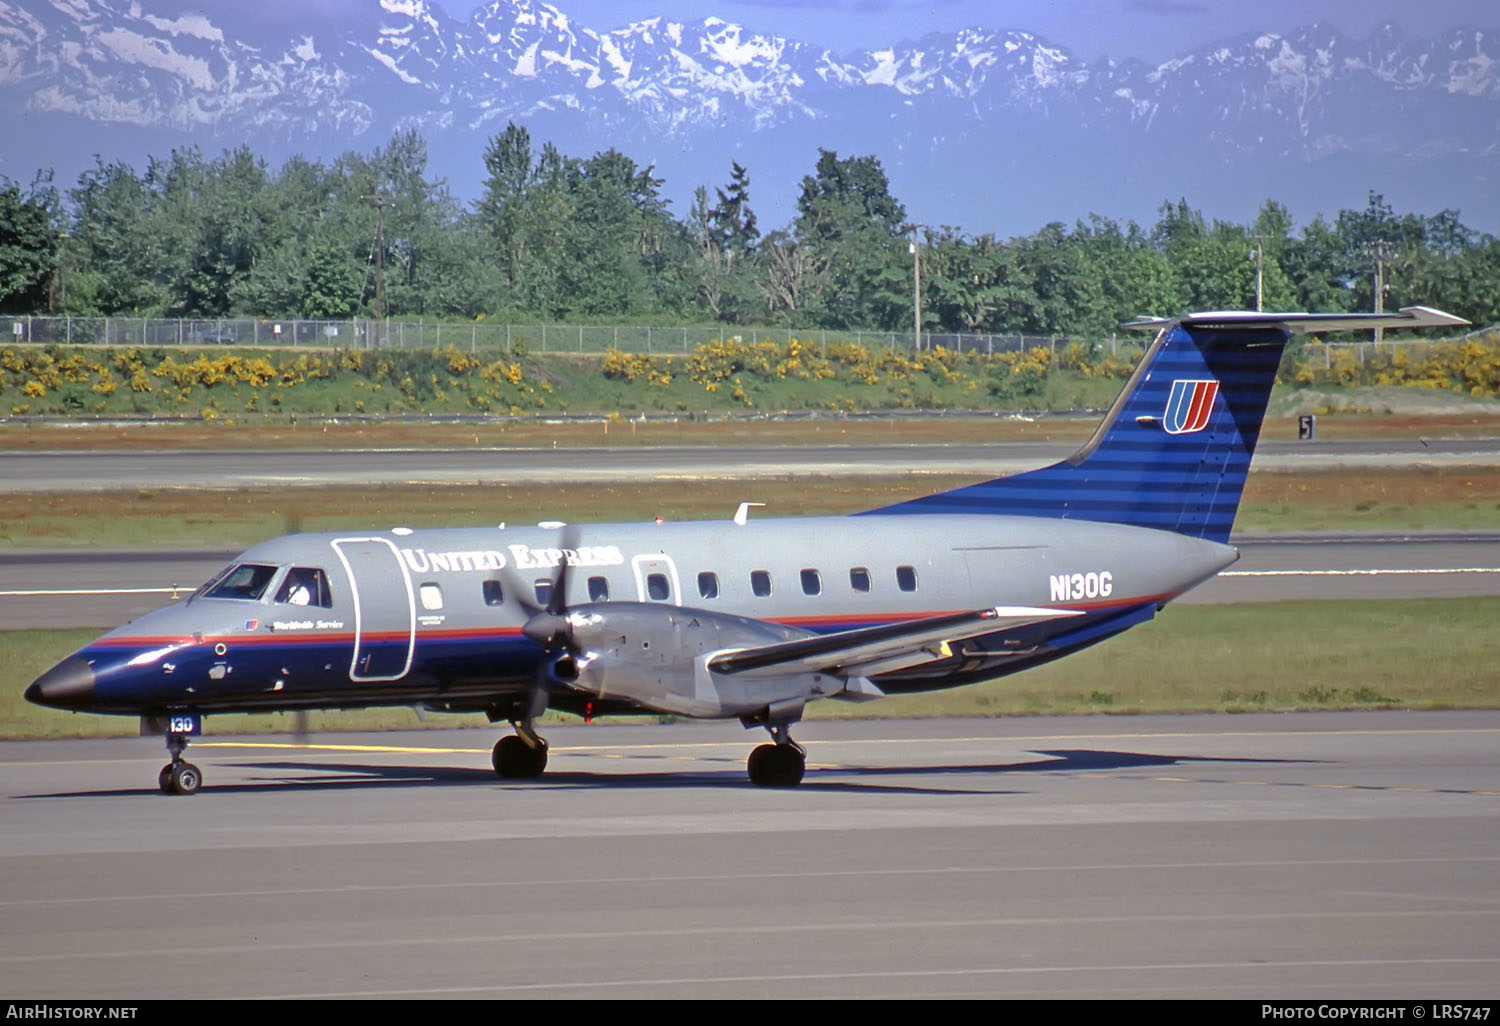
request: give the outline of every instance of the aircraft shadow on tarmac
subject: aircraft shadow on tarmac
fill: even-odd
[[[234,764],[237,770],[305,774],[294,777],[271,777],[205,787],[205,791],[227,794],[283,793],[290,790],[323,790],[470,785],[508,789],[540,787],[552,790],[623,788],[669,789],[751,787],[740,759],[699,759],[694,762],[724,762],[724,768],[610,773],[555,771],[535,780],[499,782],[491,770],[477,767],[435,767],[349,763],[330,767],[328,763],[278,760]],[[1026,773],[1106,772],[1190,765],[1229,764],[1305,764],[1325,761],[1309,759],[1257,759],[1237,757],[1181,756],[1085,749],[1081,750],[1033,750],[1046,758],[1029,762],[919,766],[838,766],[826,769],[810,766],[801,787],[821,792],[992,795],[1018,794],[1019,790],[898,786],[876,782],[883,777],[936,777],[948,775],[996,775]],[[15,796],[20,798],[101,797],[155,793],[155,789],[135,788]]]

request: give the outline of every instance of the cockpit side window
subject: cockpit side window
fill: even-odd
[[[259,564],[239,564],[220,576],[204,593],[204,597],[219,599],[260,600],[277,571],[276,566]]]
[[[275,598],[277,603],[328,608],[332,606],[331,591],[326,573],[321,568],[291,567]]]

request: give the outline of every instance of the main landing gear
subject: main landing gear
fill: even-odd
[[[805,769],[805,750],[790,738],[790,724],[780,724],[766,727],[771,733],[775,743],[759,745],[751,753],[747,762],[748,775],[752,783],[765,787],[794,787],[802,781]]]
[[[546,740],[537,735],[531,721],[511,721],[518,733],[503,737],[493,746],[492,763],[497,775],[504,779],[533,779],[542,776],[547,763],[548,746]]]
[[[182,754],[188,744],[188,737],[180,734],[167,734],[166,743],[172,761],[160,771],[158,779],[159,786],[162,792],[171,795],[193,795],[198,791],[202,783],[202,774],[197,766],[182,760]]]

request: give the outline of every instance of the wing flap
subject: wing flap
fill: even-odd
[[[1010,628],[1066,617],[1082,615],[1079,611],[1019,606],[1004,606],[929,617],[829,634],[719,654],[708,660],[708,670],[721,675],[773,671],[777,676],[798,673],[823,673],[841,677],[899,669],[948,656],[951,643]]]

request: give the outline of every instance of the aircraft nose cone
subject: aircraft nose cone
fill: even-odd
[[[84,710],[92,707],[95,693],[95,679],[92,667],[84,659],[74,656],[64,660],[45,673],[29,686],[23,696],[32,703],[65,709]]]

